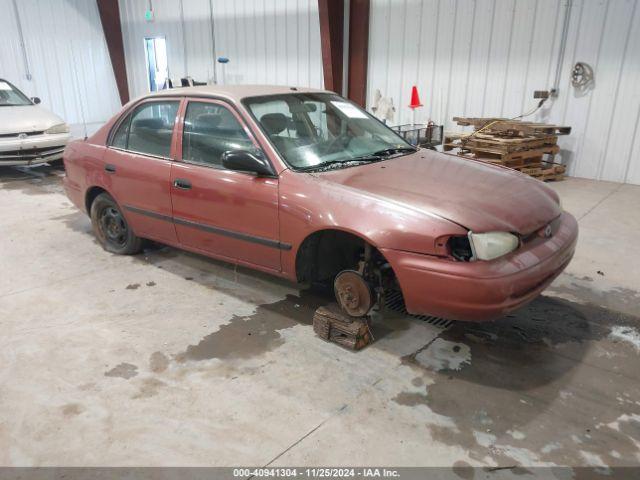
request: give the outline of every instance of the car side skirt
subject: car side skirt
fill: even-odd
[[[275,240],[247,234],[240,232],[229,230],[214,226],[184,219],[177,217],[173,217],[142,209],[129,205],[123,205],[126,210],[153,218],[201,230],[210,233],[224,236],[277,249],[287,251],[292,249],[292,245]]]

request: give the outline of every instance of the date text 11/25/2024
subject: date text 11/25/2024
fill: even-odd
[[[366,478],[396,478],[400,476],[396,469],[380,468],[343,468],[321,467],[319,468],[238,468],[233,470],[233,476],[239,478],[255,477],[262,478]]]

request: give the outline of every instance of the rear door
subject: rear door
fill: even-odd
[[[124,212],[125,216],[137,235],[169,243],[177,243],[177,237],[171,218],[172,212],[170,191],[171,159],[175,152],[175,129],[176,121],[181,99],[154,99],[139,104],[119,124],[111,138],[109,147],[104,157],[107,176],[111,184],[107,186]]]
[[[225,169],[222,165],[222,155],[225,151],[244,149],[263,155],[252,134],[234,108],[220,101],[193,99],[186,104],[183,123],[180,130],[179,161],[173,164],[171,174],[171,191],[174,220],[179,242],[183,245],[203,252],[273,270],[280,270],[280,249],[288,247],[280,244],[278,222],[278,179],[261,177],[250,174]]]

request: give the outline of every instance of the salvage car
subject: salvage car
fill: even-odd
[[[75,205],[90,215],[96,237],[106,250],[119,254],[139,253],[144,238],[287,278],[298,283],[333,283],[337,301],[346,312],[354,317],[365,315],[392,289],[400,289],[408,313],[433,315],[452,319],[482,321],[499,317],[531,301],[561,273],[573,256],[578,236],[577,221],[562,208],[557,194],[545,184],[511,169],[414,147],[360,107],[331,92],[291,87],[249,86],[207,86],[163,91],[132,101],[90,138],[70,143],[64,153],[66,192]]]
[[[40,101],[38,97],[29,98],[7,80],[0,79],[0,166],[31,165],[60,161],[65,147],[70,138],[70,128],[61,118],[38,105]]]

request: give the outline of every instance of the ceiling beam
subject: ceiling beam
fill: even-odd
[[[366,104],[367,94],[368,54],[370,5],[370,0],[349,0],[348,28],[348,41],[347,84],[347,97],[364,108]],[[344,28],[345,21],[344,8],[345,0],[318,0],[322,54],[325,89],[339,93],[343,93]]]
[[[96,0],[103,30],[119,94],[120,100],[123,105],[129,101],[129,93],[124,50],[121,24],[118,0]]]
[[[341,94],[342,92],[343,68],[343,56],[344,0],[318,0],[322,57],[325,89]]]
[[[348,98],[364,108],[366,106],[367,92],[368,54],[369,30],[370,0],[350,0],[349,13],[349,42],[348,51],[349,53],[347,91]]]

